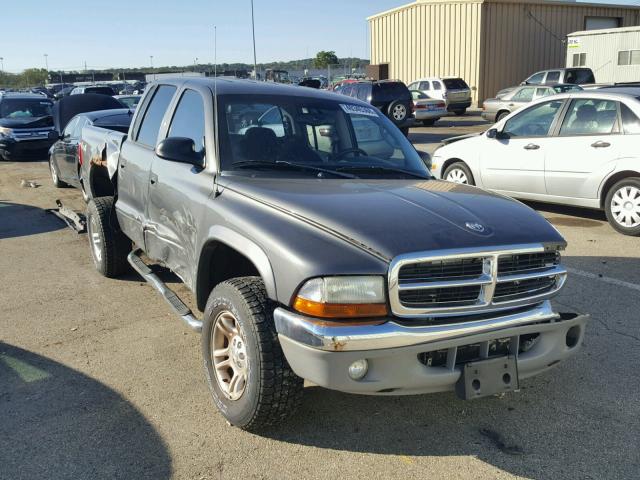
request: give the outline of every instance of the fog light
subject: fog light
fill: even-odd
[[[349,366],[348,371],[350,377],[355,380],[359,380],[363,378],[367,374],[368,368],[368,363],[366,359],[362,359],[354,362]]]

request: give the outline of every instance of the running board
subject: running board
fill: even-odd
[[[158,277],[140,257],[141,250],[137,249],[129,253],[127,260],[135,270],[138,273],[152,286],[160,293],[165,300],[172,308],[176,314],[180,316],[183,322],[194,331],[201,332],[202,328],[202,322],[195,317],[191,311],[173,291]]]

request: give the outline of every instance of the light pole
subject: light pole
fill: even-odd
[[[213,25],[214,35],[214,78],[217,78],[217,26]]]
[[[198,59],[197,56],[194,60],[194,72],[198,71],[197,70]]]
[[[154,69],[153,64],[153,55],[150,55],[150,61],[151,69],[153,74],[153,78],[154,80],[156,79],[155,72],[152,70]]]
[[[4,72],[4,58],[2,57],[0,57],[0,72]]]
[[[254,79],[257,79],[257,67],[256,50],[255,31],[254,10],[254,4],[253,0],[251,0],[251,15],[252,27],[253,45],[254,67]]]
[[[48,54],[45,53],[44,56],[45,61],[45,65],[47,77],[45,80],[45,83],[49,82],[48,81],[49,74],[48,59]]]

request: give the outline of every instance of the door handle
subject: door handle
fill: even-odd
[[[607,142],[602,141],[598,141],[592,144],[591,143],[591,147],[596,148],[606,148],[610,146],[611,144]]]
[[[524,149],[529,150],[536,150],[540,148],[540,146],[532,143],[528,144],[529,145],[524,146]]]
[[[152,185],[157,183],[158,178],[156,174],[151,174],[150,178],[150,182]]]

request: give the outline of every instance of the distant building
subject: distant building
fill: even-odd
[[[593,69],[597,83],[622,82],[640,82],[640,26],[576,32],[567,35],[567,55],[566,66],[585,66]]]
[[[472,87],[474,100],[479,103],[495,94],[499,89],[517,84],[536,71],[564,66],[567,53],[567,35],[574,31],[640,25],[640,6],[582,3],[562,1],[522,0],[417,0],[412,3],[373,16],[368,19],[370,30],[370,56],[372,64],[388,64],[388,76],[409,82],[424,76],[461,76]]]

